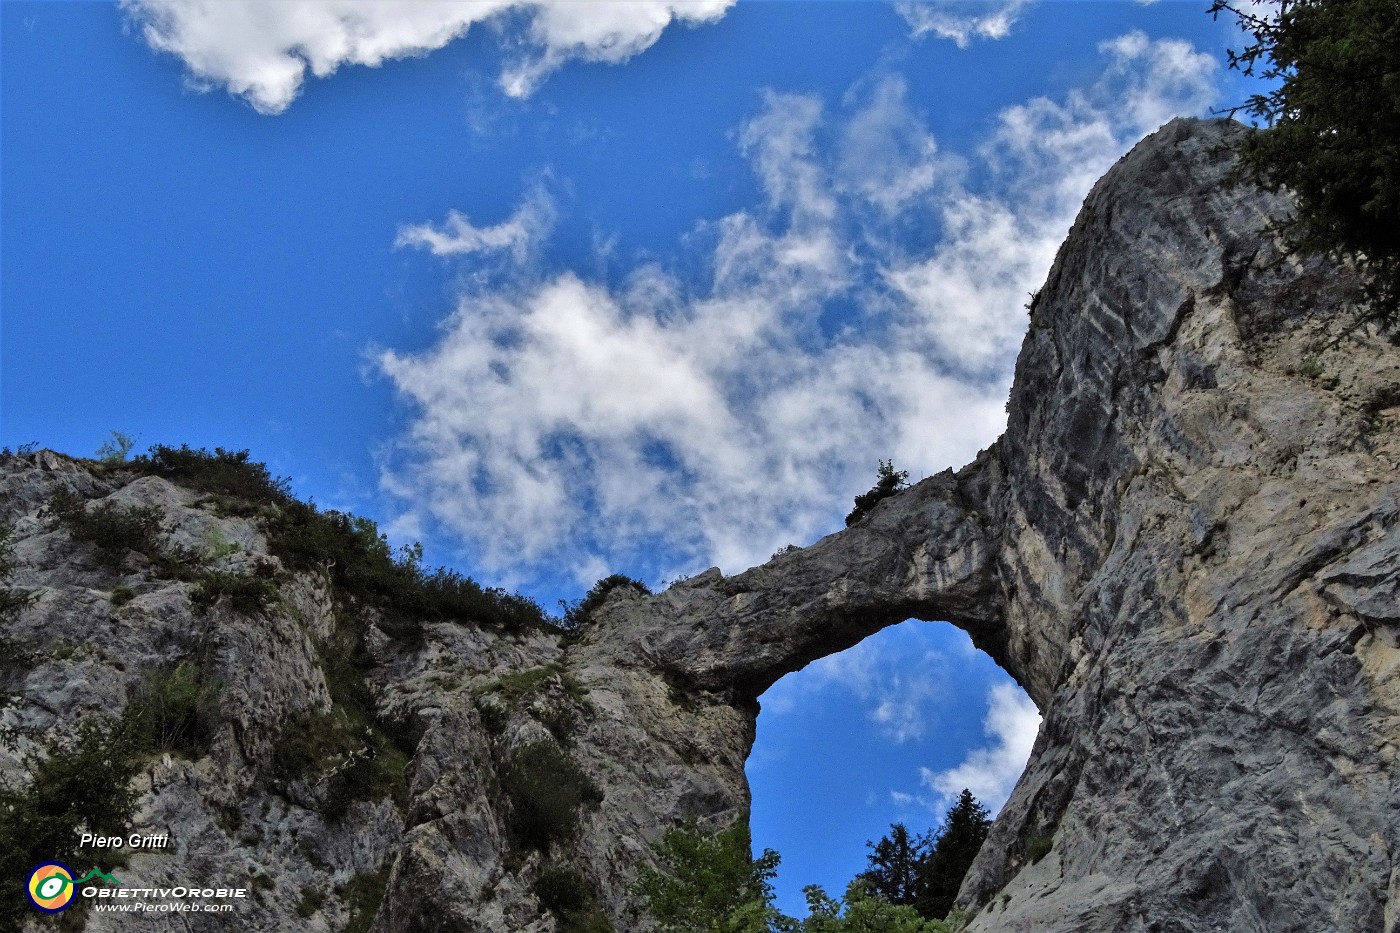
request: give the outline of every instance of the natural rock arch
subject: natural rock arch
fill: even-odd
[[[1233,183],[1228,143],[1245,129],[1226,121],[1176,120],[1137,146],[1091,192],[1030,312],[1003,436],[966,467],[930,478],[881,503],[857,525],[731,578],[711,570],[651,598],[619,588],[580,635],[563,643],[549,631],[438,621],[406,640],[372,610],[363,613],[366,691],[381,714],[425,728],[407,771],[407,805],[384,797],[356,802],[356,824],[317,812],[313,791],[285,794],[268,784],[268,766],[288,722],[328,707],[325,655],[339,621],[333,582],[324,574],[282,568],[279,601],[255,613],[220,605],[196,619],[187,584],[141,566],[125,579],[126,603],[41,511],[56,492],[159,510],[174,541],[200,542],[212,529],[240,543],[243,567],[279,566],[253,520],[215,513],[204,496],[151,475],[133,479],[47,452],[0,458],[0,518],[14,523],[19,585],[40,595],[5,637],[103,641],[81,657],[34,659],[34,670],[5,668],[33,703],[5,709],[6,722],[50,731],[96,708],[118,710],[139,672],[179,656],[158,646],[202,630],[218,648],[222,723],[204,758],[152,760],[140,780],[142,826],[182,828],[188,843],[165,854],[135,854],[124,871],[140,882],[235,879],[257,864],[286,891],[322,891],[327,916],[349,916],[337,884],[391,869],[376,932],[552,933],[561,927],[540,898],[545,857],[511,849],[508,763],[519,748],[555,741],[605,793],[553,867],[578,873],[618,932],[650,929],[629,891],[665,829],[690,818],[715,827],[748,818],[745,771],[760,693],[780,677],[906,617],[954,622],[1024,687],[1045,717],[1032,757],[962,888],[959,906],[976,912],[971,931],[1375,931],[1400,930],[1400,349],[1357,320],[1350,273],[1321,258],[1283,257],[1269,225],[1289,212],[1287,196]],[[297,929],[296,898],[253,898],[242,914],[204,916],[210,931]],[[532,686],[508,712],[485,701],[508,682]],[[26,767],[13,750],[0,750],[6,774]]]
[[[650,599],[617,599],[570,657],[585,668],[653,675],[726,709],[741,738],[713,768],[690,768],[698,814],[743,816],[748,796],[735,758],[752,743],[753,698],[779,677],[903,618],[946,619],[961,627],[1024,686],[1046,717],[1032,760],[963,888],[961,905],[979,911],[973,930],[1195,930],[1394,929],[1399,825],[1392,811],[1400,714],[1395,626],[1400,625],[1400,489],[1395,419],[1400,352],[1372,332],[1351,329],[1348,275],[1324,259],[1283,258],[1268,225],[1288,212],[1287,198],[1233,183],[1228,141],[1246,130],[1226,121],[1175,121],[1138,146],[1093,189],[1035,305],[1015,377],[1007,433],[965,469],[935,476],[882,503],[863,523],[731,578],[712,570]]]

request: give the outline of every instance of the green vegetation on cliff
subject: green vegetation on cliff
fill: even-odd
[[[1271,91],[1252,96],[1242,109],[1265,122],[1266,128],[1244,138],[1239,146],[1242,165],[1257,182],[1291,190],[1298,203],[1297,220],[1285,228],[1293,248],[1349,258],[1371,279],[1366,293],[1377,313],[1395,323],[1400,314],[1400,171],[1400,7],[1392,0],[1280,0],[1260,5],[1214,0],[1212,14],[1233,13],[1254,41],[1242,51],[1231,52],[1231,66],[1275,83]]]
[[[880,460],[876,483],[869,491],[855,497],[853,510],[846,516],[845,523],[848,528],[860,521],[881,501],[892,496],[905,487],[908,476],[907,471],[897,471],[893,468],[892,460]]]
[[[289,569],[326,572],[339,592],[412,627],[416,621],[470,621],[507,630],[548,625],[549,619],[534,600],[498,588],[486,587],[448,568],[425,569],[418,545],[394,549],[372,520],[332,510],[323,510],[292,497],[288,479],[273,477],[266,466],[251,460],[248,451],[206,450],[156,445],[149,452],[115,466],[162,478],[206,494],[220,511],[252,517],[263,527],[271,550]]]
[[[667,832],[657,850],[663,870],[643,868],[635,891],[665,933],[948,933],[960,927],[960,916],[951,908],[961,882],[986,837],[990,822],[987,811],[968,790],[964,790],[937,833],[912,838],[902,824],[894,824],[891,835],[871,844],[870,868],[849,883],[842,899],[831,898],[818,884],[803,888],[809,916],[799,921],[776,910],[772,885],[780,859],[771,849],[755,859],[751,854],[749,830],[741,824],[716,834],[704,834],[693,825]]]

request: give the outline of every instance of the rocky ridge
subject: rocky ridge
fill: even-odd
[[[949,620],[1023,684],[1045,717],[1031,760],[960,892],[974,931],[1394,931],[1400,928],[1400,809],[1395,760],[1400,740],[1400,350],[1356,318],[1348,272],[1323,259],[1284,258],[1268,224],[1289,211],[1288,199],[1231,182],[1231,122],[1176,120],[1140,144],[1093,189],[1031,309],[1004,436],[964,469],[934,476],[883,502],[857,525],[730,578],[713,569],[651,597],[620,588],[574,638],[540,629],[429,621],[416,633],[336,592],[329,573],[280,561],[257,519],[224,511],[190,488],[41,451],[0,464],[0,520],[14,527],[15,585],[38,597],[0,635],[29,647],[32,662],[0,671],[16,699],[0,715],[32,736],[0,755],[2,772],[14,780],[42,735],[66,735],[81,716],[125,709],[146,676],[200,652],[219,685],[217,727],[197,755],[154,755],[137,777],[136,831],[171,831],[172,850],[130,855],[124,872],[136,881],[264,879],[236,914],[202,916],[201,930],[287,930],[470,931],[645,930],[629,887],[663,831],[690,818],[715,828],[748,816],[744,762],[752,745],[758,695],[783,675],[906,618]],[[336,640],[351,613],[363,634],[361,677],[374,713],[406,746],[401,789],[372,788],[330,813],[322,773],[289,778],[276,767],[292,723],[337,709]],[[61,490],[91,503],[158,508],[167,544],[197,555],[204,571],[274,578],[278,599],[250,611],[223,597],[201,612],[191,601],[197,587],[135,553],[117,570],[102,567],[43,511]],[[576,830],[539,846],[521,845],[523,798],[511,794],[535,748],[576,766],[583,796]],[[178,914],[125,919],[146,929],[185,930]],[[121,915],[91,913],[87,930],[125,929]]]

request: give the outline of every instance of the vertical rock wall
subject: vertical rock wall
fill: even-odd
[[[705,577],[637,609],[604,639],[632,630],[640,657],[697,683],[753,695],[781,675],[903,617],[943,618],[963,627],[1028,690],[1046,719],[1030,763],[964,886],[959,906],[978,912],[972,930],[1253,931],[1396,930],[1397,753],[1400,592],[1400,352],[1348,304],[1352,277],[1327,260],[1284,257],[1269,226],[1290,211],[1286,197],[1233,183],[1228,142],[1243,129],[1229,122],[1176,120],[1139,145],[1095,187],[1034,304],[1017,370],[1006,434],[968,468],[925,481],[880,506],[865,523],[734,578]]]

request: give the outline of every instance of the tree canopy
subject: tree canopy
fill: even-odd
[[[1375,315],[1393,325],[1400,316],[1400,122],[1400,0],[1278,0],[1260,5],[1214,0],[1212,14],[1233,13],[1254,41],[1242,51],[1230,53],[1231,67],[1275,83],[1270,91],[1252,96],[1241,108],[1265,125],[1239,145],[1242,169],[1268,188],[1287,188],[1296,197],[1298,216],[1285,230],[1292,249],[1322,252],[1354,262],[1369,280],[1364,293]]]
[[[921,837],[911,837],[904,824],[896,823],[891,826],[891,833],[877,842],[866,844],[872,850],[868,857],[869,867],[861,876],[874,893],[897,905],[912,905],[917,901],[923,888],[920,867],[929,855],[927,841]]]
[[[809,917],[788,928],[793,933],[907,933],[949,933],[950,927],[940,920],[925,917],[909,905],[892,903],[872,890],[869,884],[860,877],[849,884],[842,901],[833,900],[819,885],[804,887]]]
[[[861,877],[875,894],[894,904],[911,906],[925,918],[943,918],[949,914],[964,877],[987,835],[991,822],[988,812],[968,789],[964,789],[936,832],[912,838],[903,824],[892,824],[890,835],[870,844],[869,868]]]
[[[854,509],[846,516],[845,523],[848,528],[861,520],[879,502],[894,495],[905,486],[908,475],[907,471],[897,471],[893,468],[892,460],[880,460],[876,483],[869,491],[854,498]]]
[[[893,824],[890,835],[870,844],[869,868],[850,882],[842,899],[833,899],[817,884],[804,888],[809,916],[801,921],[784,915],[775,908],[772,884],[780,859],[771,849],[754,859],[748,828],[742,823],[713,835],[700,832],[694,824],[668,831],[657,849],[661,870],[643,867],[635,891],[664,933],[948,933],[953,902],[963,879],[987,835],[991,822],[987,809],[965,788],[937,831],[914,838],[902,823]]]
[[[636,890],[647,903],[650,912],[665,933],[765,933],[780,928],[782,919],[772,904],[774,895],[771,884],[780,859],[776,852],[767,849],[757,860],[751,856],[748,826],[740,824],[711,836],[701,833],[693,826],[668,831],[658,850],[665,872],[643,867]]]

